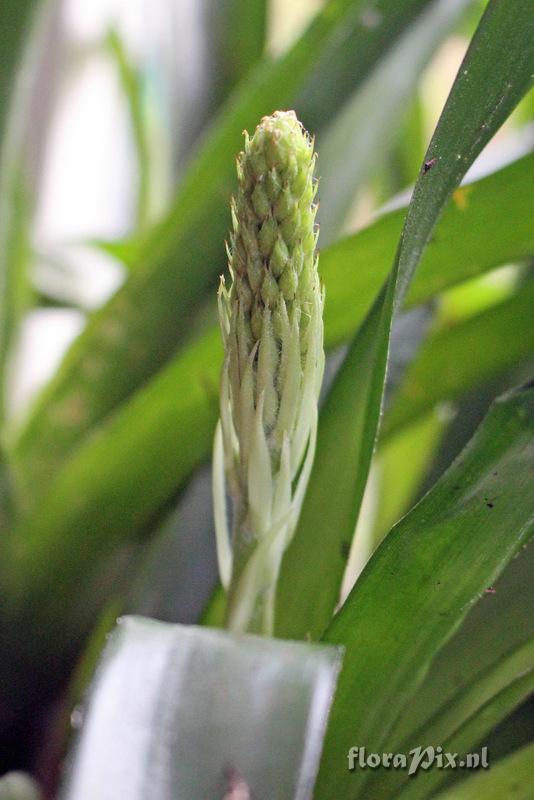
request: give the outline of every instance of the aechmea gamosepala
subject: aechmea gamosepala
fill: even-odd
[[[317,403],[324,367],[322,311],[324,296],[318,275],[316,252],[314,154],[313,143],[293,111],[277,112],[261,120],[252,138],[245,134],[245,146],[237,161],[238,189],[232,204],[233,229],[228,249],[231,283],[229,289],[222,278],[219,293],[219,314],[225,353],[221,380],[220,419],[215,435],[213,477],[218,556],[221,581],[228,592],[227,624],[232,629],[272,633],[275,589],[282,557],[294,533],[313,461],[317,426]],[[232,527],[227,526],[226,492],[232,499]]]

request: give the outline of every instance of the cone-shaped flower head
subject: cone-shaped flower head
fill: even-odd
[[[223,583],[230,588],[229,624],[234,628],[265,629],[270,626],[267,598],[273,593],[283,553],[289,543],[297,521],[314,454],[318,397],[324,366],[322,314],[323,294],[317,271],[315,216],[314,144],[292,110],[264,117],[251,138],[245,133],[245,148],[237,159],[238,191],[232,203],[233,229],[228,250],[231,286],[227,289],[222,279],[219,295],[219,312],[225,355],[221,384],[221,420],[216,435],[214,458],[214,494],[220,570]],[[231,538],[226,525],[225,484],[233,500],[233,522]]]

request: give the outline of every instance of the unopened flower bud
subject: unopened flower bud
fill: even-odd
[[[231,283],[228,289],[222,279],[219,294],[219,314],[225,352],[221,383],[220,418],[214,445],[214,500],[220,575],[229,592],[228,625],[237,630],[272,632],[274,593],[282,557],[294,532],[313,461],[317,423],[317,402],[324,366],[322,310],[324,297],[317,271],[315,213],[314,145],[292,110],[264,117],[251,138],[245,133],[245,146],[237,161],[238,191],[232,202],[233,229],[228,250]],[[227,527],[226,492],[232,498],[232,533]]]

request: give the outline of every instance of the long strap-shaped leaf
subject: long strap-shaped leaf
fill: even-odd
[[[382,441],[427,413],[436,403],[456,397],[509,369],[534,358],[534,326],[532,322],[532,310],[534,306],[534,281],[530,280],[513,295],[500,303],[453,326],[435,331],[427,338],[417,356],[409,366],[390,408],[386,412],[381,433]]]
[[[217,77],[216,93],[223,99],[231,92],[259,61],[265,50],[268,22],[268,0],[223,0],[214,6],[211,12],[213,29],[211,33],[214,47],[218,57],[220,73]]]
[[[509,564],[501,577],[492,587],[492,591],[488,593],[473,607],[457,632],[447,643],[434,660],[424,681],[397,722],[388,740],[392,742],[392,747],[409,738],[411,733],[424,727],[461,692],[468,691],[467,686],[476,686],[481,675],[490,675],[498,664],[506,662],[508,654],[527,646],[527,642],[534,638],[534,585],[532,578],[534,571],[534,549],[529,545]]]
[[[49,630],[57,607],[72,607],[73,598],[79,597],[82,581],[90,584],[107,558],[146,525],[209,450],[218,409],[216,397],[221,347],[217,330],[192,345],[128,403],[98,434],[89,439],[67,466],[53,491],[17,533],[15,560],[10,569],[16,590],[40,611],[30,613],[37,630]],[[452,360],[472,351],[477,369],[453,371],[457,380],[451,385],[447,370],[433,378],[433,398],[451,397],[480,377],[479,366],[511,366],[533,339],[527,311],[533,295],[526,287],[522,294],[437,338],[440,352],[447,352]],[[500,198],[507,197],[506,212],[524,213],[526,204],[523,174],[534,178],[534,160],[523,160],[471,186],[471,205],[460,214],[452,207],[446,212],[436,245],[428,249],[425,264],[433,279],[425,280],[423,271],[418,272],[412,286],[420,299],[430,296],[432,285],[441,286],[446,278],[445,264],[451,252],[450,240],[455,229],[463,240],[467,228],[481,226],[490,210],[489,189],[498,189]],[[393,235],[380,222],[360,234],[350,242],[357,254],[380,254],[380,241]],[[491,234],[483,247],[472,241],[472,257],[480,268],[491,262],[491,250],[495,243]],[[84,619],[91,619],[103,599],[100,589],[83,600]],[[498,257],[506,259],[506,253],[528,252],[528,237],[526,227],[518,244],[512,236],[506,249]],[[69,638],[65,617],[61,628],[55,627],[56,639],[46,635],[46,641],[55,650]],[[496,329],[502,345],[493,354],[484,352],[487,331]],[[421,357],[432,360],[433,345],[422,352]],[[331,264],[329,285],[339,278]],[[465,257],[464,274],[469,274],[471,261]],[[65,500],[79,497],[79,505]],[[80,632],[79,617],[74,630]],[[513,342],[506,338],[513,330]],[[381,265],[385,255],[377,256]],[[389,413],[384,420],[388,428]]]
[[[172,363],[142,392],[137,393],[115,418],[90,440],[68,464],[54,490],[18,534],[16,559],[11,568],[16,589],[39,609],[40,621],[34,612],[31,616],[38,628],[49,629],[55,605],[71,607],[72,598],[79,595],[81,582],[91,582],[105,560],[147,523],[208,452],[217,415],[216,391],[221,349],[216,331],[192,346]],[[470,320],[431,338],[409,372],[424,380],[427,374],[416,365],[433,363],[433,358],[447,354],[452,367],[432,374],[432,383],[422,383],[425,394],[437,401],[455,396],[481,379],[518,363],[532,352],[533,335],[529,312],[534,296],[534,289],[529,285],[512,298]],[[83,607],[90,619],[103,599],[100,591],[84,600]],[[398,407],[396,403],[385,416],[382,433],[390,432],[390,420]],[[55,629],[60,640],[69,638],[64,620],[63,627]],[[475,212],[466,211],[466,225],[479,219]],[[436,283],[444,279],[444,272],[431,268]],[[438,244],[432,251],[437,263],[442,263]],[[79,506],[65,501],[73,497],[81,497]],[[416,288],[422,284],[420,271],[412,286]],[[460,224],[462,218],[453,213],[451,223]],[[402,395],[409,396],[410,381]],[[472,190],[474,198],[478,194],[477,183]],[[487,341],[496,342],[490,350],[486,345]],[[424,283],[420,293],[431,290]],[[514,164],[513,175],[522,173]],[[115,488],[111,497],[108,491],[111,485]],[[496,183],[505,191],[507,184]],[[176,395],[176,385],[183,387]]]
[[[516,800],[531,800],[534,781],[534,744],[525,747],[493,765],[490,770],[477,773],[437,796],[436,800],[489,800],[501,800],[512,797]]]
[[[296,534],[282,566],[277,613],[279,635],[298,638],[304,636],[319,637],[328,624],[338,599],[339,588],[345,564],[344,554],[352,536],[367,477],[379,419],[393,313],[402,301],[414,272],[446,201],[476,157],[531,85],[534,72],[534,18],[531,1],[523,0],[514,4],[492,0],[481,21],[458,74],[430,145],[407,215],[391,276],[354,340],[321,415],[315,464]]]
[[[534,252],[534,224],[529,213],[534,179],[534,154],[530,154],[485,177],[457,189],[442,215],[435,233],[423,254],[420,266],[414,276],[406,300],[409,305],[425,302],[441,290],[491,268],[527,258]],[[383,215],[375,222],[355,234],[344,238],[321,252],[320,269],[326,287],[325,330],[326,346],[331,347],[345,341],[352,335],[368,311],[388,274],[406,212],[404,208]]]
[[[463,753],[473,751],[490,731],[497,724],[534,691],[534,637],[509,652],[449,700],[428,723],[412,733],[404,742],[392,745],[392,751],[406,753],[423,743],[440,743],[447,751]],[[434,770],[426,774],[419,774],[413,778],[400,771],[381,770],[373,773],[368,790],[370,794],[382,797],[395,797],[402,796],[403,800],[413,800],[426,797],[448,777],[447,773]]]
[[[326,632],[325,641],[346,645],[347,652],[335,702],[320,775],[318,799],[336,797],[361,798],[368,772],[349,773],[344,760],[351,745],[365,745],[369,752],[381,752],[389,731],[424,675],[432,658],[457,628],[473,603],[484,593],[534,531],[534,500],[531,489],[531,477],[534,460],[534,387],[514,391],[496,402],[472,441],[426,497],[391,531],[366,567],[349,598]]]
[[[25,45],[30,44],[30,34],[39,10],[45,7],[45,0],[3,0],[0,9],[0,419],[4,414],[5,392],[5,369],[8,352],[17,326],[26,307],[29,296],[27,271],[27,242],[29,238],[24,178],[21,162],[21,130],[27,110],[29,90],[26,70],[21,70]]]
[[[531,667],[525,674],[521,675],[505,687],[485,704],[451,737],[444,741],[443,747],[446,752],[462,754],[476,751],[489,733],[494,728],[531,696],[534,690],[534,671]],[[415,781],[404,786],[402,790],[391,795],[396,800],[426,800],[434,791],[445,783],[448,776],[441,772],[436,771],[429,773],[418,774]]]
[[[534,174],[534,156],[528,155],[482,179],[460,189],[445,211],[439,225],[436,240],[425,252],[421,266],[414,278],[407,300],[410,304],[424,302],[447,286],[502,264],[528,257],[534,250],[534,225],[528,211]],[[321,272],[326,285],[325,342],[328,349],[347,340],[364,317],[387,274],[390,259],[402,226],[405,209],[386,214],[368,227],[326,249],[321,255]],[[199,393],[205,386],[216,387],[221,361],[221,348],[218,331],[214,330],[207,335],[210,341],[211,354],[196,360],[190,357],[190,351],[206,352],[206,346],[192,343],[164,369],[170,378],[180,372],[181,400]],[[172,411],[173,421],[164,414],[168,407],[162,394],[163,372],[145,390],[151,397],[150,403],[158,408],[158,419],[154,418],[155,432],[167,426],[171,439],[177,442],[188,436],[189,430]],[[26,476],[38,452],[32,448],[28,450],[15,448],[12,461],[18,472]],[[32,481],[32,491],[37,497],[53,476],[51,466],[43,453],[40,470],[46,465],[46,474],[41,476],[39,483]],[[213,421],[205,429],[196,461],[206,456],[212,443]],[[184,375],[177,365],[183,360],[191,367]],[[185,476],[175,468],[175,478],[179,483]],[[127,408],[137,402],[135,395],[123,410],[128,417]],[[39,439],[35,446],[46,450],[45,443]],[[511,218],[517,220],[512,227],[506,221]],[[463,247],[458,251],[456,242],[461,239]],[[147,430],[145,436],[153,438],[154,433]],[[494,200],[497,193],[499,198],[498,206]],[[215,406],[211,420],[215,419]]]
[[[446,31],[451,29],[467,6],[466,0],[436,0],[422,13],[369,78],[366,83],[347,103],[318,141],[320,188],[320,247],[331,241],[341,228],[357,190],[368,178],[377,160],[369,157],[378,151],[385,159],[398,133],[398,121],[402,115],[425,66],[435,52]]]
[[[27,457],[23,478],[29,502],[33,498],[36,479],[47,475],[80,440],[80,436],[131,393],[170,356],[180,341],[187,339],[192,323],[192,310],[215,285],[224,255],[223,243],[230,223],[229,199],[235,180],[234,158],[242,144],[242,129],[252,130],[261,116],[292,103],[298,90],[306,84],[317,58],[339,40],[335,34],[342,30],[351,40],[354,51],[351,77],[353,87],[364,78],[387,47],[430,0],[377,0],[376,11],[381,15],[381,25],[371,29],[360,24],[358,14],[366,0],[329,0],[294,47],[278,63],[262,62],[242,88],[233,95],[216,120],[188,170],[169,213],[140,246],[139,263],[128,280],[104,308],[98,311],[70,350],[58,374],[42,396],[17,445]]]
[[[0,29],[0,51],[2,55],[2,68],[0,72],[0,142],[2,142],[6,127],[6,122],[8,115],[15,85],[17,70],[20,65],[21,53],[25,44],[25,39],[35,11],[43,3],[38,0],[3,0],[0,15],[1,22]]]

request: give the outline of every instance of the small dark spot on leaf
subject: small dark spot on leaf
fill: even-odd
[[[534,378],[519,386],[518,392],[529,390],[529,389],[534,388]]]
[[[345,560],[347,560],[349,556],[350,552],[350,547],[351,547],[350,543],[346,541],[342,541],[340,544],[340,549],[341,557]]]
[[[489,501],[486,504],[487,508],[491,509],[494,508],[494,503]]]
[[[424,162],[423,169],[423,174],[426,174],[435,164],[437,160],[438,159],[434,157],[434,158]]]

